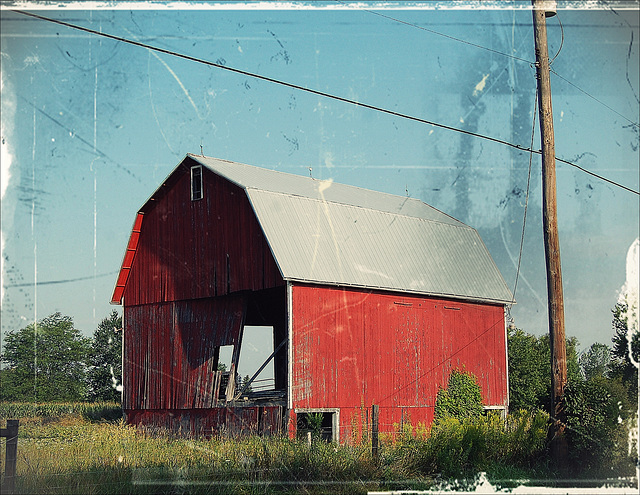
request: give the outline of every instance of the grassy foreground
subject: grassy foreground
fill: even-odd
[[[427,489],[455,479],[471,479],[466,486],[473,485],[474,473],[485,470],[494,484],[500,479],[539,479],[552,477],[554,473],[546,467],[544,459],[547,417],[542,413],[511,416],[507,423],[495,416],[470,425],[452,419],[431,430],[408,428],[383,442],[378,460],[371,456],[370,445],[365,440],[355,445],[336,445],[318,441],[311,444],[282,438],[263,438],[192,440],[169,435],[147,434],[118,420],[119,408],[114,404],[85,405],[75,404],[33,406],[0,403],[0,417],[20,417],[16,493],[114,494],[205,493],[365,493],[370,490]],[[4,440],[0,470],[4,473]]]
[[[271,493],[275,492],[340,493],[363,493],[381,486],[382,479],[366,447],[340,447],[318,442],[309,447],[305,443],[282,439],[253,437],[236,441],[227,439],[191,440],[164,435],[147,435],[120,421],[94,423],[77,415],[68,415],[56,418],[23,418],[20,425],[16,493],[141,494],[172,493]]]

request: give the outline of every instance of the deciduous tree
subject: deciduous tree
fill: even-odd
[[[40,321],[17,331],[11,331],[7,333],[1,358],[4,368],[1,375],[0,388],[0,398],[4,400],[45,402],[50,401],[77,401],[85,399],[87,390],[86,366],[90,345],[90,339],[84,337],[74,326],[72,318],[57,312]]]
[[[96,401],[120,401],[122,386],[122,319],[114,309],[109,317],[103,319],[94,332],[89,362],[90,366],[88,371],[89,387],[89,399]]]
[[[611,350],[607,345],[597,342],[580,354],[579,363],[583,378],[588,381],[597,377],[608,377],[612,355]]]
[[[620,378],[627,391],[628,398],[631,403],[637,403],[638,397],[638,363],[640,360],[640,333],[637,328],[629,325],[629,310],[627,302],[616,304],[612,311],[613,315],[613,319],[612,323],[615,334],[612,339],[613,346],[612,353],[613,358],[610,365],[612,378]]]
[[[551,360],[549,336],[545,334],[539,337],[529,334],[518,328],[510,328],[508,334],[508,358],[510,410],[525,409],[529,410],[541,408],[548,411],[550,402],[551,378]],[[580,369],[576,350],[579,344],[575,337],[566,339],[567,370],[569,381],[581,380]]]

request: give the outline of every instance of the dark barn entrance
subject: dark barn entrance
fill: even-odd
[[[282,432],[285,417],[287,381],[287,345],[285,287],[257,291],[243,291],[232,295],[186,301],[178,301],[156,305],[145,305],[125,307],[125,317],[128,321],[124,355],[129,371],[125,376],[123,406],[128,422],[206,435],[220,433],[239,435],[253,433],[272,434]],[[268,338],[269,346],[273,350],[262,363],[253,363],[254,375],[242,377],[237,373],[243,346],[264,346],[264,338]],[[244,340],[245,326],[260,327],[271,335],[263,335],[263,343]],[[268,386],[260,386],[260,374],[269,365],[273,375],[267,380]],[[224,367],[220,356],[229,353],[228,361]]]

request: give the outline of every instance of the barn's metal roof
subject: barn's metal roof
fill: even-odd
[[[476,230],[418,200],[315,179],[197,155],[187,155],[215,173],[229,180],[245,190],[263,230],[272,252],[285,280],[345,286],[376,288],[387,290],[504,303],[511,302],[512,295],[494,262]]]
[[[375,209],[380,211],[433,220],[452,224],[465,225],[452,217],[416,199],[389,194],[333,182],[329,180],[320,180],[294,174],[286,173],[219,159],[189,154],[188,156],[195,160],[244,189],[255,189],[321,200],[329,202]]]

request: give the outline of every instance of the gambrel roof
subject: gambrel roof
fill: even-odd
[[[188,154],[185,160],[193,160],[244,190],[263,232],[284,280],[326,285],[366,288],[483,301],[503,304],[511,302],[512,295],[493,260],[476,230],[419,200],[306,177],[198,155]],[[115,292],[112,302],[120,302]]]

